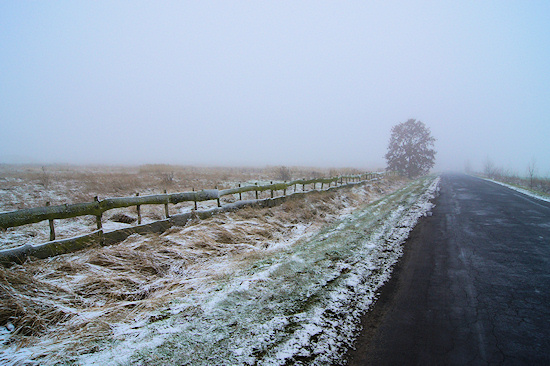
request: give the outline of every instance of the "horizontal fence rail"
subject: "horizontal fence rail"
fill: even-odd
[[[29,256],[44,258],[75,251],[89,246],[95,243],[107,245],[122,241],[132,233],[163,232],[173,225],[181,226],[194,217],[202,219],[209,217],[217,213],[254,205],[262,207],[270,207],[281,203],[289,197],[317,192],[316,184],[321,183],[321,190],[331,190],[364,183],[384,175],[396,175],[392,171],[383,173],[367,173],[359,175],[350,175],[331,178],[303,179],[280,183],[274,183],[263,185],[258,184],[221,190],[216,189],[188,192],[140,196],[116,198],[109,198],[100,201],[96,196],[93,202],[40,207],[0,213],[0,230],[49,220],[50,226],[50,241],[46,243],[37,245],[26,244],[18,247],[7,249],[0,249],[0,264],[7,266],[13,263],[21,263]],[[71,218],[88,215],[96,216],[97,229],[91,233],[71,238],[56,240],[53,220]],[[138,213],[138,225],[105,233],[102,227],[102,215],[106,210],[136,206]],[[164,205],[166,219],[142,225],[140,218],[140,205]],[[195,201],[195,209],[190,212],[169,216],[168,203],[176,204],[187,201]],[[197,210],[196,201],[217,200],[217,207],[202,211]],[[289,187],[313,185],[312,190],[307,191],[295,192],[287,196],[286,192]],[[221,206],[220,197],[239,194],[239,201]],[[256,191],[256,200],[242,200],[241,193]],[[258,199],[258,192],[271,191],[271,198],[263,199]],[[285,191],[282,196],[275,198],[274,191]],[[324,189],[324,183],[329,186]]]
[[[65,219],[89,215],[99,217],[105,212],[114,209],[145,205],[166,204],[175,204],[183,202],[196,202],[214,200],[218,200],[223,196],[231,195],[253,191],[257,192],[272,191],[282,191],[296,185],[327,184],[342,184],[372,177],[381,173],[366,173],[359,175],[351,175],[329,178],[301,179],[285,182],[262,185],[253,185],[221,190],[215,189],[203,190],[195,192],[188,192],[129,197],[109,198],[100,201],[98,200],[92,202],[40,207],[0,213],[0,228],[5,229],[48,220]]]
[[[170,203],[175,204],[186,201],[203,201],[219,199],[219,190],[202,190],[204,191],[178,193],[116,198],[109,198],[99,201],[84,203],[41,207],[2,213],[0,213],[0,228],[4,229],[38,222],[46,220],[74,218],[75,217],[91,215],[96,216],[100,216],[106,211],[114,209],[151,204],[166,204]]]

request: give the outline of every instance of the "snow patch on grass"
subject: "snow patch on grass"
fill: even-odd
[[[541,200],[546,202],[550,202],[550,198],[549,196],[545,196],[541,194],[538,194],[527,189],[522,188],[512,185],[495,180],[487,178],[482,178],[482,179],[504,186],[513,190],[521,193],[533,198]]]
[[[14,331],[2,332],[3,343],[0,347],[0,363],[11,364],[203,364],[268,364],[283,359],[298,363],[326,350],[326,338],[335,343],[344,328],[341,321],[357,302],[345,289],[359,288],[382,271],[391,250],[386,244],[387,231],[409,210],[426,188],[427,180],[417,181],[387,197],[383,194],[404,186],[403,181],[389,179],[337,191],[315,194],[269,209],[247,209],[217,215],[207,220],[189,222],[186,227],[175,227],[162,234],[133,235],[117,245],[93,248],[41,261],[32,261],[10,268],[12,277],[1,279],[3,285],[16,285],[15,277],[28,279],[22,287],[4,292],[19,302],[21,289],[27,288],[33,305],[24,309],[45,309],[35,314],[38,320],[51,308],[64,317],[58,323],[54,318],[32,336],[17,334],[26,319],[25,311],[12,314]],[[52,288],[37,297],[33,289]],[[376,281],[367,288],[379,286]],[[348,308],[333,304],[348,304]],[[66,294],[58,300],[56,295]]]
[[[124,364],[147,364],[160,363],[170,365],[188,364],[199,365],[223,364],[294,365],[305,364],[322,365],[338,362],[352,344],[354,336],[358,330],[360,317],[376,299],[377,291],[390,277],[393,266],[402,254],[404,242],[420,217],[427,214],[433,206],[431,202],[438,192],[439,178],[428,178],[412,182],[405,188],[334,223],[317,234],[265,256],[241,268],[235,269],[231,278],[223,278],[213,283],[209,291],[196,292],[171,304],[168,311],[172,316],[143,326],[139,324],[114,333],[122,337],[110,349],[81,357],[79,362],[85,364],[98,364],[115,361]]]

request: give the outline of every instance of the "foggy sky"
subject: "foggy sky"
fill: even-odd
[[[227,165],[303,165],[368,168],[384,167],[391,126],[415,117],[429,126],[436,140],[437,170],[462,169],[467,161],[478,170],[487,159],[506,169],[525,175],[528,162],[535,158],[539,174],[550,176],[550,1],[346,1],[201,1],[185,2],[88,1],[46,2],[3,1],[0,5],[0,162],[141,164],[152,163]]]

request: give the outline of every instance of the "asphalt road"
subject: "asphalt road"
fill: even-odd
[[[348,354],[348,365],[550,365],[550,203],[540,201],[491,182],[464,175],[443,175],[440,183],[441,191],[432,215],[421,220],[406,243],[404,255],[396,267],[392,278],[383,288],[374,309],[363,317],[364,331],[356,342],[356,350]]]

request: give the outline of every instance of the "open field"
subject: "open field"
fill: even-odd
[[[210,364],[233,358],[237,363],[254,362],[261,364],[272,358],[285,360],[281,354],[270,353],[270,349],[288,352],[285,342],[297,335],[282,324],[289,321],[280,313],[293,314],[296,330],[302,320],[307,330],[307,313],[314,310],[321,298],[328,296],[327,283],[337,283],[363,265],[351,264],[350,260],[366,250],[370,259],[362,263],[377,274],[362,279],[372,282],[369,294],[362,307],[372,301],[376,289],[387,277],[392,264],[399,256],[400,241],[392,238],[394,225],[402,229],[412,224],[398,224],[432,180],[413,183],[395,177],[362,185],[290,200],[275,208],[250,208],[218,215],[206,220],[189,222],[185,227],[173,227],[163,234],[133,235],[120,244],[107,247],[97,247],[44,260],[31,260],[8,269],[0,268],[0,338],[2,342],[0,362],[10,364],[52,364],[61,362],[83,364],[149,363]],[[248,176],[248,180],[275,179],[266,170],[261,177]],[[205,181],[205,187],[221,177],[213,172]],[[217,184],[235,184],[220,179]],[[305,301],[309,307],[298,310]]]
[[[278,181],[302,178],[310,178],[363,173],[354,168],[327,169],[303,167],[268,167],[264,168],[236,167],[206,167],[159,165],[125,166],[81,166],[59,165],[44,166],[0,164],[0,212],[42,206],[48,201],[53,205],[69,203],[89,202],[99,194],[100,198],[130,196],[138,192],[143,195],[163,192],[166,188],[167,192],[178,192],[216,188],[233,188],[237,183]]]
[[[275,167],[261,168],[207,168],[160,165],[151,165],[132,167],[86,166],[28,166],[0,165],[0,211],[9,211],[44,206],[48,203],[53,206],[57,205],[90,202],[98,195],[100,200],[111,197],[158,194],[167,191],[168,193],[217,188],[222,189],[235,187],[239,184],[266,183],[301,178],[314,178],[359,173],[357,169],[328,169]],[[49,241],[49,225],[47,221],[9,229],[0,233],[0,250],[29,243],[34,244]],[[96,229],[96,223],[94,215],[56,221],[56,240],[89,233]],[[106,231],[128,227],[137,223],[136,208],[132,207],[109,211],[104,220],[103,226]],[[146,223],[162,219],[165,213],[160,205],[144,205],[141,210],[142,222]],[[171,214],[190,212],[193,207],[193,202],[183,202],[176,205],[170,205]],[[216,204],[211,202],[198,202],[198,209],[207,209]],[[254,192],[243,193],[243,199],[254,199]],[[234,197],[226,196],[221,199],[223,204],[234,201]],[[267,193],[262,193],[259,198],[266,197]]]

